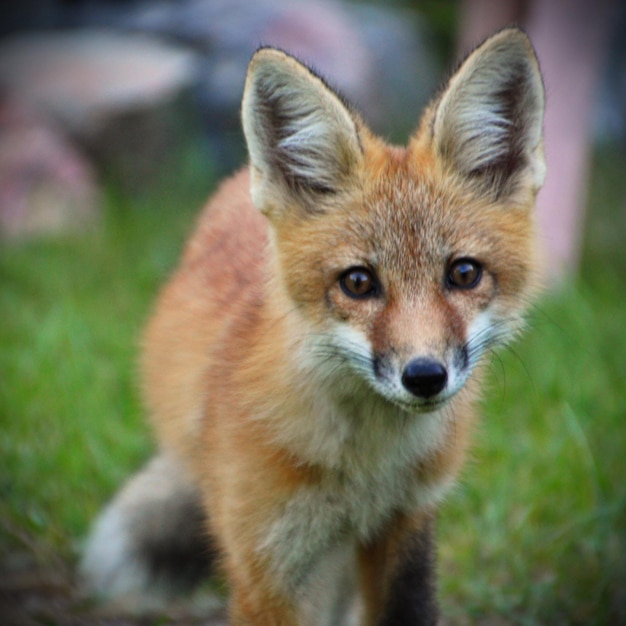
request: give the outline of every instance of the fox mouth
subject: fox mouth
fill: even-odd
[[[407,400],[402,398],[386,395],[382,395],[385,399],[403,410],[403,411],[414,414],[428,413],[432,413],[445,407],[449,402],[451,398],[450,396],[443,398],[420,399],[416,398],[412,400]]]
[[[436,400],[431,399],[418,403],[421,409],[426,412],[430,412],[438,410],[445,406],[448,402],[449,398],[442,399]]]
[[[326,380],[338,385],[338,391],[344,402],[364,391],[363,384],[382,400],[409,414],[422,414],[436,412],[446,406],[462,385],[456,364],[449,365],[442,359],[423,357],[414,358],[398,372],[398,367],[389,356],[373,354],[364,340],[346,333],[338,335],[341,341],[337,342],[337,335],[331,336],[325,335],[321,341],[315,343],[313,353],[322,362],[324,374],[329,374],[328,363],[333,362],[332,375]]]

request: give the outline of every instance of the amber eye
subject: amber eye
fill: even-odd
[[[447,276],[447,282],[449,287],[461,289],[472,289],[478,285],[482,276],[482,267],[476,260],[469,258],[463,258],[455,261],[450,265]]]
[[[378,283],[373,273],[365,267],[354,267],[347,270],[340,278],[340,285],[345,294],[352,298],[366,298],[378,295]]]

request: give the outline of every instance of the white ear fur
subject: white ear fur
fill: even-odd
[[[251,198],[260,210],[267,212],[277,203],[277,194],[290,193],[303,201],[317,193],[332,192],[340,187],[362,156],[355,118],[335,93],[330,90],[319,77],[290,56],[278,50],[268,48],[257,51],[250,62],[242,101],[242,119],[252,170]]]
[[[512,193],[521,186],[536,193],[543,183],[545,172],[545,164],[543,156],[542,130],[544,107],[544,90],[537,59],[528,37],[518,28],[507,28],[492,36],[470,54],[452,78],[436,106],[433,128],[433,140],[441,156],[462,174],[475,179],[485,191],[493,193],[498,197]]]

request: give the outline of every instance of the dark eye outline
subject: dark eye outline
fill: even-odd
[[[353,299],[366,299],[376,297],[380,295],[380,288],[378,280],[374,272],[367,267],[359,266],[352,266],[342,273],[339,279],[340,286],[345,295]],[[359,272],[368,276],[371,283],[370,288],[362,294],[356,293],[349,288],[346,281],[351,274],[356,272]]]
[[[446,278],[446,283],[449,289],[470,290],[478,286],[483,276],[483,268],[481,263],[470,257],[463,257],[453,261],[448,268]],[[453,279],[453,274],[454,270],[464,264],[468,264],[474,267],[476,271],[476,274],[474,278],[469,284],[463,284],[459,283]]]

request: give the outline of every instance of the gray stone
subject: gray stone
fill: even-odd
[[[179,148],[182,128],[188,127],[189,115],[188,96],[193,80],[193,54],[164,43],[146,35],[88,29],[67,32],[27,34],[7,39],[0,46],[0,85],[50,115],[97,160],[98,164],[127,187],[137,189],[153,182],[168,164],[168,158]]]
[[[204,66],[200,79],[201,98],[206,110],[216,114],[219,123],[236,122],[247,62],[255,49],[262,45],[272,45],[290,52],[330,79],[379,131],[388,132],[409,119],[415,120],[440,76],[440,65],[431,50],[427,27],[415,11],[333,0],[258,0],[252,4],[247,0],[184,0],[173,2],[141,2],[119,16],[118,25],[171,38],[197,51]]]
[[[229,169],[244,161],[245,151],[240,129],[239,108],[247,64],[252,53],[261,45],[276,46],[296,55],[330,80],[380,133],[405,140],[407,132],[413,129],[423,106],[432,93],[440,76],[440,65],[431,45],[428,27],[416,11],[394,7],[333,0],[200,0],[149,0],[122,7],[94,2],[81,14],[80,22],[85,24],[104,23],[117,28],[154,34],[194,51],[197,55],[197,103],[217,161]]]

